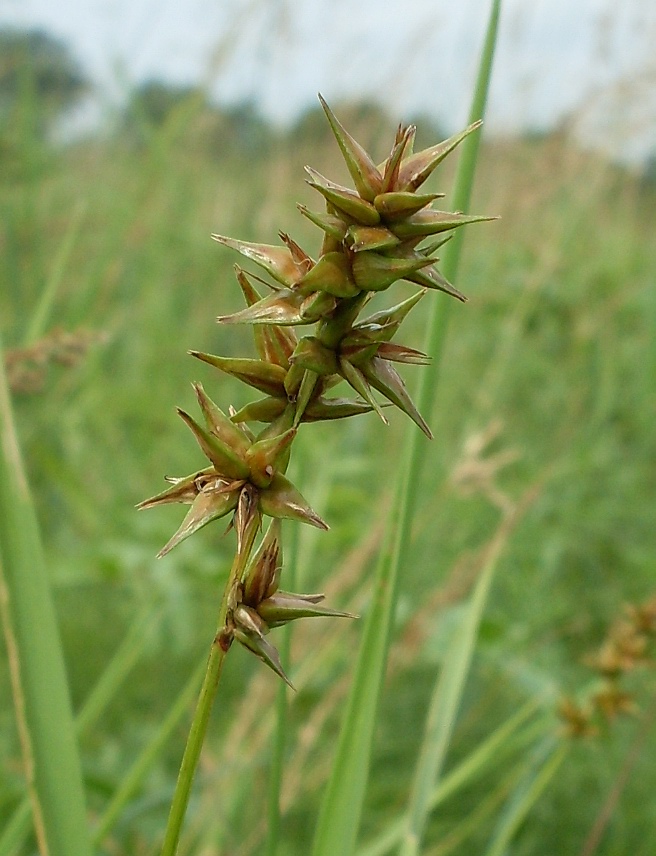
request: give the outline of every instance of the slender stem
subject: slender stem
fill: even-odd
[[[287,699],[287,685],[280,680],[276,700],[276,723],[272,746],[268,788],[268,820],[265,856],[276,856],[278,851],[281,831],[281,816],[280,799],[282,787],[285,750],[290,726],[289,721],[289,707]],[[286,578],[289,589],[296,592],[298,552],[298,526],[292,530],[289,547],[286,552]],[[292,621],[283,628],[284,633],[280,647],[281,660],[286,670],[290,661]]]
[[[205,675],[184,752],[169,815],[161,856],[175,856],[190,796],[191,788],[205,736],[214,699],[216,695],[225,657],[232,641],[232,636],[226,625],[231,595],[241,579],[249,553],[248,549],[236,553],[224,591],[220,608],[216,634],[212,642]]]

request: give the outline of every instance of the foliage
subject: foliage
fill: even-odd
[[[498,574],[447,763],[446,791],[428,825],[426,852],[485,853],[504,805],[540,763],[538,737],[551,729],[558,694],[584,700],[591,677],[584,658],[602,643],[624,601],[644,602],[653,591],[655,455],[652,410],[656,308],[651,280],[656,261],[646,203],[634,178],[557,138],[487,142],[474,208],[503,217],[469,244],[458,283],[472,299],[453,315],[439,408],[427,417],[437,437],[422,462],[423,497],[414,529],[379,726],[362,832],[368,845],[386,832],[406,799],[433,677],[493,539],[503,543]],[[241,308],[231,286],[230,260],[207,239],[211,230],[274,242],[277,228],[295,229],[296,180],[309,152],[285,136],[261,159],[229,150],[224,158],[198,146],[197,127],[175,123],[138,149],[96,139],[52,154],[50,173],[0,185],[0,318],[7,347],[24,349],[27,325],[47,288],[57,285],[42,333],[79,331],[87,349],[74,366],[47,363],[40,392],[15,391],[17,421],[44,536],[77,712],[128,634],[132,653],[100,719],[80,737],[86,787],[96,817],[124,784],[140,751],[155,737],[166,737],[119,813],[107,844],[117,854],[151,853],[164,824],[182,745],[180,718],[162,728],[178,691],[186,714],[192,673],[204,654],[229,560],[227,540],[207,531],[155,564],[154,558],[178,516],[136,515],[131,506],[147,494],[163,460],[183,473],[190,450],[169,406],[176,399],[194,405],[182,349],[241,351],[241,337],[208,327],[207,317]],[[515,853],[581,852],[612,794],[617,796],[595,853],[649,853],[654,781],[653,675],[647,670],[627,675],[640,712],[575,743],[560,771],[516,832]],[[386,429],[373,420],[345,422],[334,440],[317,425],[316,445],[300,431],[298,459],[289,473],[333,530],[319,550],[313,531],[300,540],[298,573],[305,590],[325,581],[328,600],[360,613],[368,602],[371,568],[400,445],[400,417]],[[273,677],[237,652],[224,673],[225,700],[214,714],[184,853],[262,853],[264,784],[273,718]],[[358,628],[316,628],[295,631],[290,676],[298,691],[287,713],[294,736],[286,748],[281,853],[307,854],[349,679]],[[0,829],[4,831],[24,793],[5,659],[0,661],[1,739]],[[528,721],[449,799],[449,774],[465,775],[467,759],[529,699],[545,721]],[[217,399],[246,404],[238,385],[199,365],[203,384]],[[311,161],[328,174],[338,166],[331,148],[317,143]],[[408,336],[420,333],[420,318],[408,317]],[[300,228],[299,242],[312,241],[312,225]],[[214,795],[229,781],[229,794],[220,806]],[[330,466],[315,466],[317,446]]]

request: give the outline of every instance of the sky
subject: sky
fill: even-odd
[[[98,0],[0,0],[0,25],[40,26],[65,39],[89,76],[97,83],[98,102],[118,103],[135,83],[154,78],[180,83],[204,83],[221,104],[250,99],[273,121],[290,122],[306,107],[315,103],[318,90],[329,100],[376,98],[398,119],[429,113],[448,131],[463,126],[489,7],[487,0],[292,0]],[[630,162],[656,153],[656,0],[504,0],[487,123],[488,131],[499,134],[521,130],[547,130],[566,121],[576,139]]]

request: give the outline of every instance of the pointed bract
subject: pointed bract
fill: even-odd
[[[326,115],[359,195],[370,203],[381,190],[383,182],[383,178],[367,152],[345,129],[333,113],[321,95],[319,95],[319,99]]]
[[[263,512],[272,517],[295,520],[307,523],[321,529],[328,530],[328,525],[312,509],[291,482],[280,473],[275,473],[270,486],[261,492],[260,505]]]
[[[357,618],[356,614],[332,609],[322,604],[324,595],[301,595],[277,590],[275,594],[259,603],[257,612],[270,628],[280,626],[290,621],[301,618],[314,617],[328,617]]]
[[[268,642],[263,636],[248,632],[237,627],[234,631],[235,638],[245,647],[253,653],[272,670],[294,691],[295,688],[285,673],[281,663],[279,654],[275,647]]]
[[[205,419],[206,425],[209,431],[234,450],[239,456],[243,456],[250,446],[251,442],[244,432],[207,396],[201,383],[196,382],[192,384]]]
[[[286,373],[282,367],[258,360],[243,358],[227,358],[195,351],[189,351],[189,354],[209,364],[251,386],[269,395],[280,396],[284,394],[284,381]]]
[[[395,138],[395,142],[389,157],[379,169],[383,169],[384,177],[382,193],[389,192],[397,187],[398,175],[402,159],[412,154],[414,140],[416,133],[416,126],[412,125],[405,127],[399,125]]]
[[[375,356],[371,361],[363,366],[362,371],[369,383],[412,419],[418,425],[428,438],[432,439],[432,432],[412,401],[401,377],[387,361]]]
[[[246,323],[251,324],[275,324],[290,325],[306,323],[303,318],[301,311],[301,307],[305,299],[303,294],[295,292],[290,289],[283,289],[269,296],[246,308],[233,314],[217,317],[217,323],[230,324]]]
[[[241,241],[216,234],[210,236],[218,242],[232,249],[236,250],[259,265],[265,270],[278,282],[288,287],[297,282],[305,272],[303,265],[299,265],[294,259],[290,251],[287,247]]]
[[[212,463],[219,474],[234,480],[243,480],[249,476],[249,468],[242,458],[229,446],[213,434],[202,428],[190,415],[180,408],[177,408],[177,412],[193,433],[202,451]]]
[[[297,208],[304,216],[321,229],[330,237],[340,242],[345,238],[348,225],[342,218],[326,213],[318,213],[311,211],[301,204],[297,204]]]
[[[262,516],[259,507],[259,490],[250,482],[246,482],[240,490],[237,505],[233,516],[232,523],[237,535],[237,550],[240,555],[246,557],[250,554],[256,537],[261,528]]]
[[[300,385],[296,399],[294,422],[294,427],[298,427],[302,420],[306,408],[314,396],[317,389],[319,387],[320,379],[318,374],[312,371],[305,369],[301,384]]]
[[[372,226],[380,223],[380,216],[374,206],[353,191],[329,180],[310,167],[305,166],[306,170],[310,176],[309,185],[320,192],[328,202],[341,212],[352,218],[359,223]]]
[[[210,467],[185,477],[173,479],[169,477],[166,480],[171,482],[173,486],[154,496],[139,503],[135,508],[142,510],[154,507],[158,505],[173,503],[191,504],[198,494],[200,489],[198,485],[202,478],[215,474],[214,469]]]
[[[369,316],[355,326],[354,331],[364,331],[371,334],[372,340],[380,342],[388,341],[395,335],[404,319],[411,310],[425,296],[426,291],[422,289],[410,297],[398,304]]]
[[[288,233],[280,231],[279,236],[288,249],[294,262],[300,267],[304,274],[308,272],[314,264],[314,260],[302,249],[298,243],[294,241]]]
[[[396,189],[404,191],[414,191],[428,178],[433,171],[444,159],[453,150],[471,133],[480,127],[482,122],[477,120],[462,132],[434,146],[417,153],[404,160],[400,168],[396,184]]]
[[[255,609],[261,601],[270,596],[277,590],[283,562],[281,540],[281,520],[273,518],[261,543],[251,560],[243,582],[243,600],[245,604]]]
[[[409,347],[389,342],[382,342],[378,348],[377,356],[382,359],[417,365],[428,365],[431,361],[431,357],[420,351]]]
[[[225,516],[236,507],[241,484],[237,483],[232,490],[204,490],[197,496],[179,528],[158,554],[158,558],[162,557],[177,545],[210,522]]]
[[[441,291],[455,298],[464,303],[469,299],[457,289],[434,267],[427,267],[427,268],[417,271],[407,276],[406,279],[427,288]]]
[[[390,227],[397,236],[402,239],[421,236],[425,237],[473,223],[493,220],[498,218],[489,216],[467,215],[460,213],[432,210],[421,211],[405,219],[393,223]]]
[[[282,327],[278,325],[253,325],[255,330],[261,331],[264,342],[264,359],[268,362],[278,365],[285,370],[289,369],[289,360],[296,347],[298,340],[294,331],[286,327]]]
[[[380,406],[372,392],[369,384],[362,372],[347,359],[340,359],[340,367],[341,373],[345,379],[352,387],[374,409],[384,424],[389,424]]]

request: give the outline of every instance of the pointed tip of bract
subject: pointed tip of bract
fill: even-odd
[[[370,202],[380,193],[383,185],[383,178],[370,156],[364,149],[346,130],[334,114],[320,93],[318,97],[343,156],[359,195],[364,199]]]
[[[396,190],[414,191],[424,183],[438,165],[470,134],[481,126],[482,121],[478,120],[470,125],[463,131],[434,146],[428,148],[405,159],[399,168]]]
[[[238,490],[230,491],[217,491],[198,494],[179,528],[159,552],[156,558],[161,558],[171,551],[177,545],[213,520],[218,519],[226,515],[235,508],[238,498]]]
[[[182,478],[175,478],[167,477],[165,478],[172,486],[154,496],[142,501],[136,505],[137,510],[143,510],[165,504],[176,503],[191,504],[198,494],[199,490],[197,485],[199,479],[212,473],[214,468],[209,467]]]
[[[288,288],[300,279],[305,271],[304,266],[298,264],[287,246],[283,247],[266,244],[242,241],[218,234],[211,234],[212,239],[227,247],[235,250],[261,267],[275,280]]]
[[[325,531],[329,530],[328,524],[312,509],[304,498],[291,482],[278,471],[274,476],[269,487],[261,492],[260,503],[263,513],[271,517],[295,520],[301,522],[307,523]]]
[[[295,692],[296,689],[288,677],[283,668],[278,650],[262,636],[252,632],[236,628],[234,632],[235,637],[243,646],[249,650],[274,672]]]

